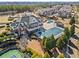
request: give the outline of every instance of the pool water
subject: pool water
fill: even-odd
[[[53,34],[55,36],[61,33],[62,32],[64,31],[62,29],[58,27],[55,27],[44,31],[43,29],[43,31],[41,30],[38,31],[37,30],[36,35],[41,38],[45,36],[45,37],[49,37]]]
[[[52,23],[54,21],[50,19],[46,22],[48,23]]]
[[[63,31],[59,28],[55,27],[50,29],[49,29],[41,34],[41,36],[44,36],[49,37],[53,34],[55,36],[62,32]]]

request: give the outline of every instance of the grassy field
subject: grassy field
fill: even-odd
[[[0,23],[8,23],[9,21],[8,20],[8,16],[7,15],[5,16],[0,16]]]

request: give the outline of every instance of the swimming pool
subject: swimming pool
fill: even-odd
[[[58,27],[55,27],[47,30],[41,30],[41,29],[36,32],[36,34],[39,38],[43,38],[45,35],[45,37],[49,37],[53,34],[55,38],[56,36],[56,38],[60,36],[63,31],[63,29]]]
[[[46,22],[49,23],[53,23],[53,20],[50,19]]]

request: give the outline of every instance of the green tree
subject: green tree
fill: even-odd
[[[68,40],[70,37],[70,31],[67,26],[66,28],[65,26],[64,33],[67,37]]]
[[[34,53],[33,54],[31,57],[34,58],[42,58],[42,57]]]
[[[1,35],[0,33],[0,37],[4,37],[4,36],[3,32]]]
[[[70,28],[70,35],[73,36],[75,32],[75,25],[73,23]]]
[[[0,5],[0,12],[11,11],[23,12],[29,10],[33,11],[35,8],[35,6],[33,5]]]
[[[45,38],[44,45],[44,47],[48,50],[49,50],[56,46],[55,43],[56,45],[56,39],[55,41],[53,34],[51,37],[47,38]]]
[[[64,30],[63,40],[65,44],[67,43],[70,37],[70,30],[66,27]]]
[[[62,48],[64,44],[63,36],[61,36],[61,37],[57,39],[56,45],[59,49],[63,49]]]
[[[65,45],[68,41],[68,39],[66,35],[64,33],[63,38]]]
[[[55,40],[53,33],[52,36],[49,38],[53,41],[50,43],[53,43],[52,47],[55,47],[56,45],[56,38]]]
[[[64,20],[64,17],[61,16],[62,20]]]
[[[75,24],[75,17],[71,17],[70,24],[70,25]]]
[[[45,37],[43,37],[42,42],[44,48],[46,48],[46,44],[47,38]]]
[[[0,41],[3,41],[4,39],[4,37],[0,37]]]

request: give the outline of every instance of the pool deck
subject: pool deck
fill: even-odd
[[[44,29],[49,29],[55,27],[56,27],[56,23],[55,22],[49,23],[46,22],[44,23],[43,24]]]

